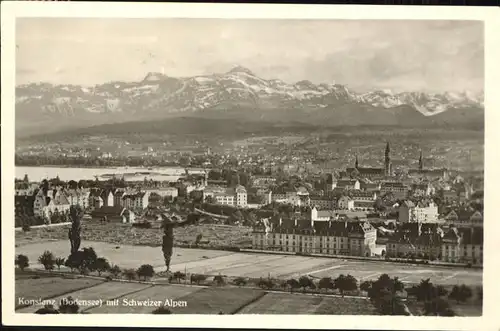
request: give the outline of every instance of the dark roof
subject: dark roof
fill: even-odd
[[[483,245],[484,241],[483,232],[483,228],[481,227],[473,227],[471,228],[463,228],[459,230],[461,235],[463,236],[463,242],[461,242],[465,245]]]
[[[95,217],[110,216],[120,216],[124,208],[120,206],[104,206],[99,208],[92,211],[91,215]]]

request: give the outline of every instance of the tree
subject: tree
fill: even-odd
[[[460,285],[462,286],[455,285],[449,295],[449,298],[456,301],[458,303],[467,301],[471,296],[472,298],[472,291],[469,287],[465,285]]]
[[[404,290],[404,284],[396,277],[392,279],[386,274],[382,274],[377,281],[373,282],[371,287],[368,292],[368,296],[372,302],[377,308],[382,315],[406,315],[408,314],[403,303],[397,293]]]
[[[74,254],[79,250],[81,242],[81,220],[83,216],[81,210],[75,206],[71,206],[69,215],[71,222],[71,227],[68,231],[68,236],[70,243],[71,249],[69,254]]]
[[[149,264],[144,264],[140,266],[137,271],[137,275],[140,277],[143,277],[145,281],[148,278],[154,277],[153,276],[155,272],[153,266]]]
[[[201,283],[199,282],[205,281],[207,277],[205,275],[199,274],[192,274],[190,279],[191,285],[193,282],[196,283],[198,285]]]
[[[321,289],[325,289],[327,291],[334,288],[334,284],[331,278],[332,277],[325,277],[321,278],[318,284],[318,287],[321,291]]]
[[[27,256],[20,254],[16,256],[15,261],[15,265],[22,271],[24,271],[25,268],[29,267],[29,259]]]
[[[447,301],[441,298],[434,298],[433,300],[425,302],[424,305],[424,314],[428,316],[430,315],[433,316],[455,316],[454,312]]]
[[[172,314],[171,310],[167,307],[165,306],[161,306],[156,309],[152,311],[152,314]]]
[[[347,291],[352,291],[357,289],[357,281],[353,276],[349,275],[346,276],[342,274],[334,280],[334,287],[339,290],[342,296],[344,296],[344,292]]]
[[[218,286],[224,285],[225,283],[224,277],[220,275],[216,275],[213,280]]]
[[[257,281],[257,285],[261,288],[266,289],[264,288],[270,289],[274,286],[274,282],[269,278],[263,279],[265,278],[260,278],[258,282]]]
[[[180,280],[184,280],[186,276],[185,273],[178,271],[177,271],[173,273],[173,279],[178,280],[176,281],[180,283]]]
[[[55,258],[52,252],[48,251],[46,251],[38,258],[38,262],[44,266],[45,270],[53,270],[55,265]]]
[[[301,288],[302,286],[304,292],[306,288],[311,287],[311,284],[313,284],[312,280],[309,277],[305,276],[301,276],[298,281]]]
[[[125,269],[123,272],[123,274],[126,278],[128,281],[136,279],[137,274],[135,270],[133,269]]]
[[[107,259],[102,257],[98,258],[97,258],[95,262],[95,268],[97,271],[99,276],[101,276],[101,273],[105,271],[107,271],[111,268],[109,263]]]
[[[118,265],[114,265],[109,268],[109,272],[116,278],[121,272],[121,270],[119,266]]]
[[[203,237],[201,233],[196,236],[195,245],[198,246],[202,238]]]
[[[87,247],[89,248],[84,248],[81,252],[81,254],[79,250],[77,253],[81,256],[80,264],[79,268],[81,273],[84,273],[88,271],[95,271],[97,266],[96,263],[98,258],[96,253],[94,249],[91,247]]]
[[[59,257],[55,259],[55,264],[57,265],[58,269],[59,271],[60,269],[60,267],[65,264],[65,258]]]
[[[290,288],[290,289],[292,293],[294,289],[297,289],[301,287],[300,283],[295,279],[289,279],[289,281],[288,279],[286,283]]]
[[[247,282],[245,278],[241,277],[236,277],[238,278],[235,278],[233,282],[234,282],[234,284],[238,286],[242,286],[246,285]]]
[[[364,291],[365,292],[369,292],[372,287],[373,283],[372,281],[364,281],[364,282],[360,284],[360,290]]]
[[[59,306],[59,312],[63,314],[77,314],[79,310],[79,306],[74,299],[70,296],[66,298],[61,299]]]

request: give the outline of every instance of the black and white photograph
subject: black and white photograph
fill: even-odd
[[[397,19],[177,17],[31,16],[15,18],[12,109],[5,110],[12,118],[14,170],[8,176],[12,205],[1,205],[12,213],[8,224],[14,237],[11,262],[2,261],[13,277],[12,300],[15,315],[66,314],[107,314],[298,315],[442,317],[483,317],[483,268],[485,264],[485,231],[496,219],[485,219],[485,22],[477,19]]]

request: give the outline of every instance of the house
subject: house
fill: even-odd
[[[404,184],[400,182],[383,182],[381,185],[380,192],[380,196],[384,196],[389,193],[393,195],[395,199],[404,199],[408,197],[408,193],[409,191],[408,187]]]
[[[42,214],[43,218],[48,220],[48,224],[52,223],[51,222],[51,218],[54,213],[60,213],[60,214],[64,213],[69,212],[71,206],[64,192],[59,191],[54,194],[54,198],[51,199],[45,207],[43,207]]]
[[[244,186],[240,185],[239,185],[235,188],[236,200],[236,206],[241,207],[246,207],[247,205],[247,192]]]
[[[34,199],[33,206],[33,211],[35,216],[38,217],[42,217],[42,219],[44,215],[43,212],[44,208],[49,204],[50,198],[48,194],[44,194],[43,190],[39,190]]]
[[[146,189],[145,192],[147,192],[150,194],[154,193],[162,197],[162,198],[167,197],[169,197],[174,198],[178,196],[178,191],[179,191],[177,187],[162,187],[164,188],[150,189]]]
[[[421,201],[415,204],[415,203],[409,200],[405,200],[400,205],[398,209],[399,215],[399,222],[405,223],[408,222],[412,222],[433,223],[437,222],[439,214],[438,211],[438,206],[432,201]]]
[[[376,192],[380,191],[381,186],[380,183],[374,183],[366,181],[361,181],[360,184],[360,188],[362,191],[369,192]]]
[[[89,206],[90,191],[89,190],[77,189],[71,189],[67,191],[66,192],[66,197],[68,198],[70,205],[75,206],[79,206],[82,210],[86,210]]]
[[[103,206],[93,210],[91,213],[92,218],[97,219],[101,219],[105,218],[109,221],[116,221],[123,222],[124,210],[126,210],[126,208],[119,206]]]
[[[324,196],[310,196],[310,200],[309,205],[311,206],[315,206],[319,209],[328,209],[330,210],[335,208],[336,207],[336,203],[334,199]]]
[[[100,190],[96,189],[92,189],[90,192],[89,197],[89,208],[91,211],[95,209],[97,209],[103,206],[104,206],[104,200],[101,195],[102,192]]]
[[[441,260],[447,262],[456,263],[460,261],[463,255],[462,238],[461,234],[459,233],[458,228],[454,227],[450,227],[445,233],[442,239],[441,254]]]
[[[101,197],[103,202],[103,206],[114,206],[114,196],[112,190],[105,189],[100,192],[100,197]]]
[[[215,201],[217,204],[233,206],[235,205],[235,195],[234,193],[230,191],[229,192],[225,191],[227,192],[219,192],[214,194]]]
[[[333,191],[337,186],[337,181],[336,177],[332,174],[327,174],[325,189],[327,191]]]
[[[215,186],[207,186],[209,187],[205,187],[203,191],[203,200],[206,201],[208,197],[209,198],[215,199],[215,195],[219,193],[225,193],[226,189],[226,188]]]
[[[316,221],[327,221],[331,219],[338,219],[338,214],[335,212],[331,210],[321,210],[314,206],[311,210],[310,215],[311,221],[315,222]]]
[[[435,193],[434,189],[430,183],[421,183],[419,184],[413,184],[412,187],[411,191],[413,196],[416,197],[426,197],[431,195]]]
[[[462,246],[463,244],[462,253],[462,258],[463,262],[472,264],[473,265],[483,265],[483,246],[484,240],[482,227],[472,227],[460,229],[462,237]]]
[[[481,227],[483,226],[483,216],[481,212],[477,210],[459,209],[455,210],[451,210],[444,218],[446,222],[455,226],[460,227],[478,226]]]
[[[347,190],[360,190],[360,184],[359,180],[354,180],[350,179],[352,180],[339,180],[336,187],[340,189]]]
[[[450,190],[443,190],[442,193],[443,200],[446,205],[449,205],[458,204],[460,200],[459,194],[460,193],[453,189],[448,189]]]
[[[355,201],[360,201],[374,203],[377,197],[377,193],[372,191],[372,192],[359,191],[355,190],[350,192],[349,191],[349,196]]]
[[[353,210],[354,208],[354,200],[350,197],[347,195],[343,195],[345,196],[340,197],[337,202],[337,208],[341,210]]]
[[[124,208],[121,213],[120,215],[122,218],[122,223],[127,224],[131,224],[135,223],[135,214],[133,211]]]
[[[425,224],[417,222],[411,223],[404,223],[399,226],[393,235],[389,236],[386,242],[386,255],[390,257],[407,257],[410,255],[416,258],[431,259],[438,259],[441,254],[442,236],[443,232],[441,228],[435,224]]]
[[[122,199],[122,207],[135,210],[142,210],[147,208],[149,204],[149,200],[150,192],[141,191],[140,192],[123,194]]]
[[[275,184],[276,180],[277,179],[270,176],[253,176],[252,181],[252,185],[253,187],[262,188],[266,188],[270,186]]]

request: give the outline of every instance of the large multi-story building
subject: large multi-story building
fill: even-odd
[[[241,207],[247,207],[248,203],[247,197],[248,198],[246,189],[242,185],[238,185],[235,189],[231,188],[227,189],[223,192],[214,193],[215,202],[219,204]]]
[[[400,225],[392,236],[389,236],[386,242],[386,255],[390,257],[406,257],[410,255],[417,257],[428,259],[438,259],[440,255],[442,241],[441,240],[443,233],[442,229],[436,224],[424,224],[420,222],[414,222],[412,223],[404,223]]]
[[[398,211],[399,213],[399,222],[405,223],[408,222],[412,222],[433,223],[437,222],[439,214],[438,211],[438,206],[432,201],[422,201],[415,203],[409,200],[405,200],[399,207]]]
[[[408,197],[408,193],[409,191],[408,186],[400,182],[383,182],[381,185],[380,192],[380,196],[384,196],[389,193],[393,195],[395,199],[405,199]]]
[[[376,231],[374,227],[367,222],[353,221],[354,222],[328,220],[330,221],[317,221],[305,219],[296,219],[276,217],[264,220],[254,227],[252,244],[254,249],[293,252],[305,254],[315,254],[365,256],[371,256],[375,247],[376,237]]]

